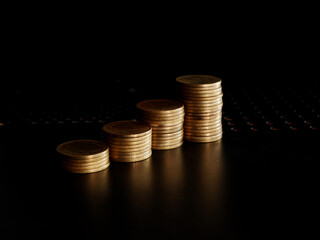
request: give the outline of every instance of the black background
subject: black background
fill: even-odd
[[[105,85],[118,79],[134,84],[166,84],[179,75],[190,74],[211,74],[236,84],[250,83],[263,84],[267,81],[274,84],[286,81],[309,81],[317,63],[316,54],[316,35],[314,29],[315,16],[311,8],[306,9],[295,6],[284,6],[283,5],[257,6],[251,10],[247,5],[234,5],[226,7],[192,6],[159,6],[138,11],[129,5],[124,9],[110,6],[107,11],[81,11],[77,8],[84,6],[65,6],[57,11],[47,8],[43,11],[27,11],[21,6],[8,10],[8,16],[4,17],[2,45],[4,65],[4,84],[40,89],[49,86],[55,91],[68,87],[75,89],[88,86]]]
[[[187,144],[184,152],[186,160],[184,173],[190,174],[191,178],[186,177],[177,185],[170,185],[171,175],[166,175],[171,165],[163,161],[165,153],[155,154],[150,166],[145,169],[143,163],[136,166],[147,173],[152,172],[157,180],[144,191],[137,188],[133,190],[126,180],[138,180],[137,187],[144,183],[135,173],[134,166],[115,164],[106,171],[91,178],[69,175],[58,170],[56,165],[51,165],[55,160],[55,146],[63,140],[78,136],[98,136],[91,128],[79,133],[68,126],[59,129],[41,126],[37,127],[11,125],[1,129],[1,145],[4,155],[1,176],[4,192],[2,211],[4,236],[47,236],[62,237],[65,231],[68,236],[87,237],[109,237],[109,233],[118,236],[137,238],[156,238],[187,239],[219,237],[223,239],[253,239],[270,238],[281,232],[282,236],[301,234],[313,229],[312,223],[305,229],[302,225],[312,211],[314,184],[311,173],[316,159],[316,136],[308,138],[300,135],[275,137],[251,136],[241,136],[226,137],[223,141],[223,152],[227,170],[226,183],[227,201],[221,211],[221,218],[213,214],[199,214],[198,210],[206,212],[206,208],[215,213],[215,205],[194,206],[193,203],[206,203],[206,195],[212,200],[214,191],[201,180],[207,161],[196,161],[199,152],[205,153],[203,146]],[[314,23],[314,16],[310,10],[277,6],[238,6],[232,5],[223,11],[219,8],[205,6],[186,11],[181,7],[161,6],[171,10],[169,15],[159,6],[142,10],[143,14],[126,6],[127,11],[123,11],[123,6],[116,11],[110,6],[99,11],[78,11],[77,7],[60,6],[60,11],[51,12],[52,8],[44,8],[40,11],[25,11],[22,6],[16,6],[4,22],[2,53],[3,58],[1,86],[1,102],[15,101],[14,97],[22,93],[24,100],[37,103],[38,111],[50,105],[67,105],[79,98],[86,102],[86,90],[97,89],[100,94],[112,94],[113,87],[143,89],[143,96],[161,96],[174,85],[175,77],[186,74],[209,74],[221,77],[227,88],[234,90],[241,86],[279,86],[285,83],[299,88],[317,80],[316,67],[318,63]],[[198,190],[204,197],[199,199],[192,193],[198,186],[197,180],[203,188]],[[145,209],[143,205],[145,193],[154,200]],[[182,194],[174,194],[173,202],[169,194],[171,190],[182,189]],[[210,165],[206,171],[216,170],[215,165]],[[224,223],[214,222],[220,219],[225,219]],[[108,189],[104,192],[99,195],[100,189]],[[43,161],[43,156],[48,156],[47,161]],[[102,186],[94,182],[107,184]]]

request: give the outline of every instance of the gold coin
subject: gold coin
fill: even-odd
[[[188,118],[186,118],[184,124],[186,123],[200,120],[215,121],[222,118],[222,113],[218,114],[210,115],[204,115],[204,113],[200,114],[196,113],[198,115],[191,116],[193,115],[188,116]]]
[[[184,131],[202,130],[206,130],[207,128],[207,130],[217,128],[223,125],[222,124],[221,122],[216,122],[218,123],[213,123],[199,124],[185,125],[184,127]]]
[[[211,121],[207,121],[199,122],[199,120],[187,122],[184,125],[184,129],[189,129],[187,128],[193,129],[197,129],[206,127],[209,128],[211,127],[212,128],[216,126],[220,126],[222,123],[220,119],[216,119],[218,120]]]
[[[68,157],[80,159],[87,159],[96,158],[105,155],[108,149],[107,145],[103,142],[94,140],[84,139],[82,140],[78,140],[70,141],[63,143],[58,146],[56,150],[61,154]]]
[[[183,107],[184,109],[183,103],[175,100],[165,99],[154,99],[150,100],[146,100],[142,101],[137,104],[137,108],[144,112],[152,113],[153,114],[174,114],[178,113],[183,112]]]
[[[109,143],[115,142],[128,143],[128,144],[132,142],[139,142],[148,141],[152,135],[152,129],[148,134],[141,137],[118,137],[110,135],[106,136],[105,140]]]
[[[168,133],[161,133],[153,136],[152,138],[152,142],[158,140],[169,139],[167,140],[177,138],[183,135],[183,128],[182,130],[178,132]]]
[[[196,122],[204,122],[217,121],[222,119],[222,114],[207,115],[205,115],[210,113],[200,113],[202,114],[195,113],[198,115],[190,115],[189,118],[186,118],[184,124],[184,125],[189,123]]]
[[[151,144],[152,138],[151,136],[150,140],[143,142],[135,142],[137,143],[131,142],[130,144],[126,144],[122,145],[119,143],[110,143],[108,144],[110,149],[110,151],[115,148],[118,149],[135,149],[145,147]]]
[[[107,158],[101,159],[100,161],[96,162],[88,163],[76,162],[64,161],[62,160],[60,164],[63,165],[64,165],[72,167],[87,168],[92,168],[105,164],[109,162],[109,157]]]
[[[181,124],[179,128],[171,129],[172,128],[166,129],[167,128],[163,129],[157,129],[153,130],[153,133],[156,134],[162,134],[176,132],[182,130],[183,130],[183,124]]]
[[[185,117],[186,117],[197,114],[206,113],[213,113],[210,115],[218,114],[222,112],[223,106],[224,105],[219,105],[221,106],[207,107],[191,107],[187,109]]]
[[[181,129],[178,131],[169,133],[161,134],[163,133],[157,134],[159,133],[153,133],[152,135],[152,139],[154,139],[156,137],[160,137],[164,136],[168,137],[173,136],[177,136],[183,133],[183,129]]]
[[[103,163],[94,165],[75,165],[66,163],[62,163],[61,165],[62,167],[66,167],[74,169],[88,170],[92,169],[96,169],[104,166],[108,164],[110,161],[108,160]]]
[[[176,87],[179,90],[183,90],[200,91],[217,91],[222,88],[221,82],[216,84],[216,85],[207,86],[203,86],[206,84],[184,84],[177,82]]]
[[[66,166],[62,166],[64,169],[65,170],[72,173],[82,173],[80,174],[91,173],[98,172],[104,170],[109,167],[110,163],[109,161],[109,163],[99,168],[93,169],[87,170],[89,169],[82,170],[84,169],[77,169],[70,167]]]
[[[221,113],[222,109],[220,108],[221,109],[212,108],[210,109],[188,109],[187,113],[188,115],[189,116],[193,114],[207,114],[214,113],[220,111]]]
[[[192,110],[185,116],[191,117],[195,118],[192,120],[196,120],[194,119],[202,117],[209,118],[215,118],[219,117],[220,114],[222,117],[222,110],[210,111],[196,111]],[[189,119],[185,119],[185,121],[186,121],[191,118],[187,118]]]
[[[138,139],[140,140],[130,139],[130,142],[129,140],[123,141],[115,139],[107,139],[106,142],[108,145],[127,146],[133,146],[143,144],[145,144],[151,141],[152,137],[152,135],[151,135],[146,139]]]
[[[200,125],[198,126],[202,125],[211,124],[216,124],[221,123],[221,118],[217,117],[213,117],[209,119],[202,119],[198,120],[194,119],[187,119],[184,123],[184,127],[186,126],[190,126],[195,125],[193,126]]]
[[[114,143],[116,142],[109,142],[108,144],[111,151],[111,148],[120,148],[120,149],[124,148],[131,149],[135,149],[141,147],[146,146],[150,144],[152,140],[152,136],[150,139],[151,140],[140,142],[132,142],[125,144],[122,145],[119,141],[119,144],[118,142]]]
[[[209,101],[207,102],[212,101],[218,101],[223,99],[223,94],[214,96],[212,97],[213,96],[204,95],[200,96],[196,96],[192,94],[188,95],[185,94],[180,97],[182,97],[182,101],[183,101],[185,105],[187,103],[184,101],[202,101],[200,102]]]
[[[151,144],[152,138],[149,139],[151,140],[144,142],[139,142],[127,144],[122,145],[118,143],[110,143],[108,144],[110,149],[110,151],[115,148],[118,149],[137,149],[147,146]]]
[[[211,98],[213,99],[218,98],[222,98],[223,96],[223,92],[217,93],[219,92],[215,93],[202,93],[198,91],[199,92],[190,92],[182,91],[181,90],[180,95],[184,96],[198,98]]]
[[[184,131],[189,129],[191,130],[195,130],[197,129],[202,130],[216,128],[222,126],[222,122],[220,121],[215,121],[217,122],[201,123],[192,123],[184,125]]]
[[[183,141],[175,145],[166,146],[156,145],[151,148],[154,150],[165,150],[174,149],[182,146],[183,145]]]
[[[95,155],[96,156],[89,155],[91,156],[90,158],[86,158],[86,156],[84,159],[83,155],[75,156],[72,156],[64,155],[60,153],[59,152],[60,158],[72,160],[87,161],[95,161],[97,159],[103,158],[107,156],[108,156],[109,152],[109,147],[106,145],[108,147],[106,151],[100,153]],[[80,158],[78,157],[80,156]]]
[[[207,88],[201,89],[197,88],[199,89],[194,88],[186,87],[181,86],[180,89],[178,89],[179,92],[183,94],[190,94],[201,95],[205,94],[212,95],[217,95],[223,93],[222,90],[222,88],[220,87],[216,89],[205,89]]]
[[[209,106],[214,105],[221,104],[223,103],[223,99],[221,98],[216,98],[218,99],[210,100],[204,100],[190,99],[192,100],[187,99],[183,99],[183,101],[186,107],[187,106],[193,106],[193,105],[197,106],[201,105],[199,106]]]
[[[81,159],[66,157],[61,157],[61,161],[72,163],[90,164],[94,164],[107,158],[109,158],[109,149],[107,154],[100,157],[87,159]]]
[[[221,132],[221,135],[214,136],[210,137],[199,137],[185,136],[184,139],[190,142],[211,142],[216,141],[221,139],[223,134]]]
[[[191,107],[214,107],[218,105],[222,105],[223,104],[223,100],[221,99],[217,99],[219,100],[205,102],[203,101],[190,101],[184,100],[185,104],[185,110],[186,110]]]
[[[182,133],[176,136],[172,136],[166,137],[165,136],[161,137],[162,136],[155,137],[153,138],[152,143],[156,142],[165,141],[173,141],[179,139],[183,137],[183,131]]]
[[[184,121],[184,120],[182,121],[177,123],[171,124],[162,123],[156,124],[151,123],[150,125],[152,126],[152,133],[155,130],[173,129],[176,129],[182,126]]]
[[[124,144],[122,145],[116,142],[117,143],[111,143],[111,142],[108,144],[111,151],[111,148],[118,148],[135,149],[141,147],[143,147],[149,145],[150,145],[151,141],[152,141],[152,137],[149,137],[151,138],[147,141],[141,142],[132,142],[128,144]]]
[[[113,161],[122,162],[135,162],[145,160],[152,156],[152,150],[150,150],[150,151],[144,154],[138,155],[124,156],[120,156],[116,155],[111,158]]]
[[[173,114],[162,115],[158,114],[154,114],[143,112],[139,112],[138,114],[138,118],[141,118],[150,120],[154,120],[158,121],[160,120],[177,121],[179,119],[183,118],[185,112],[184,109],[181,113]]]
[[[221,112],[207,116],[191,115],[187,115],[185,118],[185,122],[188,122],[200,120],[214,120],[212,121],[219,119],[223,118],[222,117],[222,112]]]
[[[213,86],[215,85],[209,86],[203,86],[203,84],[184,84],[177,82],[177,89],[188,89],[196,91],[201,91],[203,90],[208,91],[212,90],[210,91],[215,91],[221,88],[222,88],[222,87],[221,83],[217,83],[217,85]]]
[[[64,166],[72,168],[85,169],[93,169],[100,168],[100,167],[105,165],[109,163],[109,159],[105,159],[105,160],[100,162],[96,164],[89,164],[91,165],[83,164],[71,164],[67,162],[62,162],[61,164]]]
[[[218,112],[222,112],[223,106],[221,105],[222,106],[209,107],[211,108],[207,107],[206,108],[204,107],[192,107],[188,108],[186,112],[186,116],[194,115],[193,114],[193,113],[197,114],[206,113],[211,113],[216,114]]]
[[[183,127],[183,124],[181,124],[177,127],[162,127],[154,128],[154,131],[152,131],[152,136],[154,136],[165,133],[173,133],[177,132],[182,131]]]
[[[183,136],[182,138],[174,140],[175,141],[168,141],[158,142],[154,142],[152,145],[152,147],[156,145],[159,146],[168,146],[175,145],[183,141]]]
[[[152,138],[148,141],[144,142],[140,142],[128,145],[129,144],[123,145],[115,143],[111,143],[111,142],[108,144],[110,149],[137,149],[145,147],[150,145],[152,140]]]
[[[181,113],[173,114],[162,115],[158,114],[143,112],[139,112],[138,117],[139,118],[150,120],[152,121],[153,120],[160,121],[158,120],[164,121],[162,120],[172,121],[176,121],[182,118],[183,118],[184,114],[184,109]]]
[[[152,145],[155,144],[173,143],[177,142],[178,141],[182,140],[184,135],[182,133],[182,135],[177,137],[171,138],[161,138],[155,139],[152,143]]]
[[[222,110],[219,110],[211,112],[195,113],[187,113],[186,116],[187,118],[187,116],[191,117],[189,116],[194,117],[212,117],[216,115],[221,113]],[[186,117],[185,119],[186,122]]]
[[[189,112],[192,111],[196,113],[197,112],[201,113],[202,112],[212,112],[212,114],[217,114],[217,113],[222,111],[223,107],[222,103],[221,105],[212,106],[208,107],[204,106],[196,107],[191,106],[191,107],[186,108],[186,112],[185,117],[188,116],[192,115],[194,114]]]
[[[217,125],[211,126],[207,128],[202,128],[204,127],[200,128],[193,127],[191,128],[185,128],[184,130],[184,134],[186,133],[190,133],[188,134],[195,132],[214,132],[218,130],[220,128],[221,128],[222,125],[220,124],[221,125]]]
[[[214,136],[218,135],[222,133],[222,129],[219,129],[215,131],[206,132],[200,131],[202,132],[198,131],[190,132],[186,131],[184,132],[184,136],[202,137],[207,137]]]
[[[118,121],[109,123],[103,126],[103,131],[112,136],[125,138],[142,137],[147,135],[150,134],[151,130],[151,126],[149,124],[138,121],[126,120],[122,121]]]
[[[152,144],[152,148],[153,150],[155,146],[162,147],[166,147],[176,145],[181,142],[183,141],[184,137],[181,138],[174,141],[166,142],[155,142]]]
[[[184,86],[190,86],[200,88],[208,88],[212,87],[213,88],[217,88],[221,87],[221,79],[217,77],[208,75],[184,75],[186,76],[181,76],[176,78],[176,81]]]
[[[180,118],[180,119],[172,121],[167,120],[163,119],[165,120],[153,120],[141,119],[141,121],[147,122],[152,127],[167,127],[176,126],[182,124],[184,120],[184,118]]]
[[[187,115],[186,116],[184,123],[189,121],[200,120],[210,120],[221,119],[222,113],[222,111],[217,111],[213,112],[194,112],[190,113]]]
[[[166,119],[168,118],[172,120],[176,120],[182,117],[183,117],[184,113],[184,108],[183,111],[179,112],[180,113],[170,114],[172,113],[164,114],[159,114],[144,112],[138,112],[138,116],[141,117],[146,118],[152,120],[162,119]]]
[[[183,101],[186,106],[187,102],[185,101],[195,101],[200,102],[207,101],[216,102],[220,102],[224,99],[220,96],[215,95],[217,96],[202,95],[202,96],[193,95],[189,94],[191,95],[182,94],[180,97],[181,101]]]
[[[150,142],[149,144],[141,147],[133,148],[124,148],[110,147],[110,151],[113,153],[120,153],[135,152],[139,152],[146,151],[151,148],[152,143]]]
[[[209,126],[194,127],[186,126],[184,129],[184,133],[199,132],[214,132],[218,130],[222,129],[222,125],[220,122],[220,124]]]
[[[200,126],[184,126],[184,131],[191,131],[196,130],[203,131],[208,130],[215,129],[223,125],[222,124],[221,122],[218,123],[214,125]]]
[[[176,138],[183,135],[183,127],[182,129],[176,132],[166,133],[162,133],[154,134],[152,137],[152,141],[159,139],[167,139]]]
[[[200,124],[205,124],[210,123],[208,124],[221,122],[221,117],[217,116],[209,116],[211,117],[207,117],[202,119],[186,119],[184,123],[184,126],[188,125],[197,124],[202,125]]]
[[[111,150],[110,154],[111,158],[116,155],[117,156],[124,156],[139,155],[144,154],[152,149],[151,148],[150,146],[149,148],[141,149],[142,150],[130,151],[113,151]]]
[[[218,104],[220,105],[204,106],[188,106],[186,109],[186,115],[190,115],[190,111],[206,112],[207,111],[215,112],[221,110],[223,106],[222,104]]]

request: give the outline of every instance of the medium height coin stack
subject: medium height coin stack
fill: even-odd
[[[105,140],[110,149],[110,157],[113,161],[124,162],[134,162],[144,160],[148,158],[152,155],[151,145],[152,135],[152,130],[150,125],[139,121],[126,120],[124,121],[118,121],[109,123],[103,126],[103,130],[105,134]]]
[[[154,99],[142,101],[137,104],[137,108],[139,109],[139,120],[147,123],[151,125],[152,129],[152,149],[157,150],[164,150],[171,149],[179,147],[183,144],[183,132],[184,112],[184,108],[183,103],[178,101],[167,99]]]
[[[175,78],[178,85],[178,90],[185,107],[184,132],[184,139],[193,142],[209,142],[216,141],[222,138],[222,125],[221,121],[223,101],[222,100],[223,93],[222,95],[221,79],[213,76],[205,75],[188,75]]]

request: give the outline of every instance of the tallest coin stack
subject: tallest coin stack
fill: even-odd
[[[221,121],[223,101],[222,100],[222,95],[221,79],[213,76],[205,75],[187,75],[176,78],[176,81],[178,85],[178,90],[185,107],[184,130],[184,139],[193,142],[211,142],[216,141],[222,138],[222,125]]]

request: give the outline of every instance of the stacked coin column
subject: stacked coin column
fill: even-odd
[[[152,130],[149,124],[137,121],[129,121],[122,121],[112,122],[107,124],[103,126],[104,138],[110,150],[110,156],[111,160],[121,162],[135,162],[148,159],[152,154],[151,146],[152,134]]]
[[[188,75],[175,78],[178,85],[178,90],[185,107],[184,136],[185,140],[193,142],[209,142],[216,141],[222,138],[222,121],[221,123],[223,101],[222,100],[223,93],[222,95],[221,79],[213,76],[203,75]]]
[[[109,156],[109,149],[106,144],[100,141],[86,139],[82,140],[77,140],[66,142],[61,144],[57,147],[57,151],[60,155],[61,165],[66,171],[74,173],[91,173],[101,171],[105,169],[110,165]]]
[[[139,120],[147,123],[151,125],[152,129],[152,149],[157,150],[164,150],[177,148],[183,145],[183,130],[184,112],[184,108],[183,103],[178,101],[167,99],[154,99],[152,100],[148,100],[142,101],[137,104],[137,107],[139,111]]]

